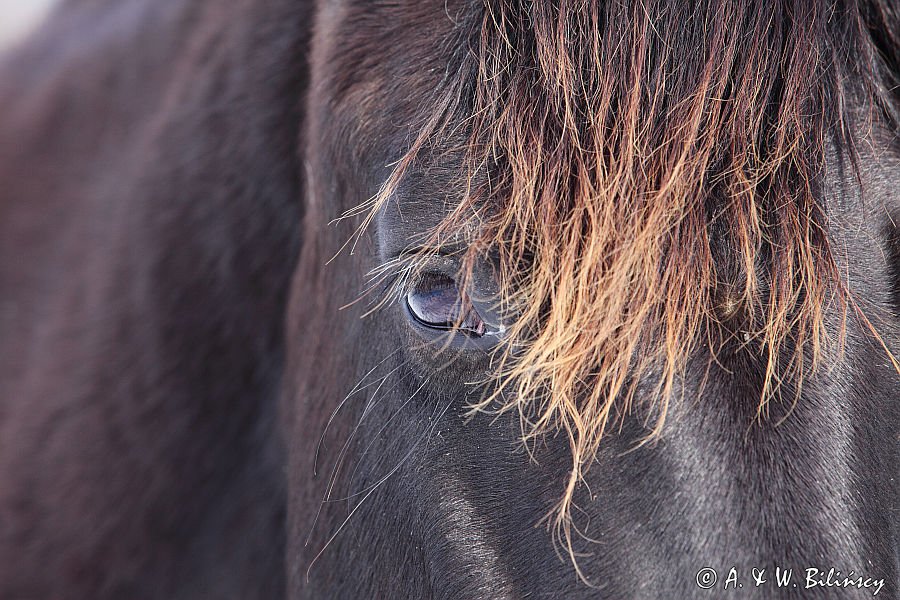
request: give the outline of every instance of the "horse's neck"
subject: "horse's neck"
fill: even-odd
[[[67,15],[46,25],[39,39],[9,62],[2,78],[0,128],[0,386],[0,513],[8,524],[0,543],[0,596],[111,595],[144,597],[151,589],[170,597],[204,581],[225,594],[239,589],[268,598],[281,590],[282,484],[274,414],[280,376],[285,295],[299,246],[300,176],[296,160],[309,7],[291,0],[260,3],[127,3],[111,12],[72,4]],[[93,36],[78,27],[93,21]]]

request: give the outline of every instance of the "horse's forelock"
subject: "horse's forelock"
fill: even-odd
[[[454,231],[477,214],[481,236],[468,252],[471,260],[487,246],[497,252],[505,303],[514,312],[508,342],[498,364],[504,407],[521,411],[527,439],[553,428],[568,433],[574,464],[555,522],[569,543],[572,496],[613,417],[629,407],[639,380],[656,384],[656,433],[690,357],[706,345],[713,355],[733,341],[760,356],[766,371],[760,383],[760,412],[788,379],[793,389],[817,367],[829,339],[824,314],[833,308],[842,317],[853,304],[830,246],[821,191],[828,140],[849,143],[850,106],[868,106],[883,117],[895,110],[883,91],[895,84],[897,17],[886,4],[789,0],[767,3],[714,0],[699,3],[643,2],[521,2],[486,0],[479,29],[471,35],[471,56],[380,194],[384,201],[423,148],[439,145],[440,134],[463,121],[471,132],[465,168],[474,186],[434,236]]]

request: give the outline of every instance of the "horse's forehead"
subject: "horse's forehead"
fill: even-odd
[[[389,3],[374,3],[346,0],[332,3],[319,15],[314,70],[318,76],[318,94],[329,106],[329,113],[351,128],[355,143],[380,144],[391,138],[408,138],[417,129],[417,117],[426,113],[435,92],[447,77],[448,66],[459,61],[461,54],[468,51],[466,43],[479,3],[468,0],[452,0],[436,2],[405,0]]]

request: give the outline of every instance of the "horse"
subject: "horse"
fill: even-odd
[[[900,13],[890,0],[658,1],[396,0],[64,1],[38,31],[2,60],[0,86],[0,598],[687,598],[900,597],[900,373],[900,239],[895,181],[900,177]]]

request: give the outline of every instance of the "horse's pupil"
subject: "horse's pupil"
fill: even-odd
[[[464,306],[465,302],[454,281],[445,275],[435,274],[425,274],[417,284],[407,293],[407,303],[412,314],[420,323],[432,328],[448,330],[459,329],[473,336],[483,336],[485,329],[484,321],[471,309]]]

